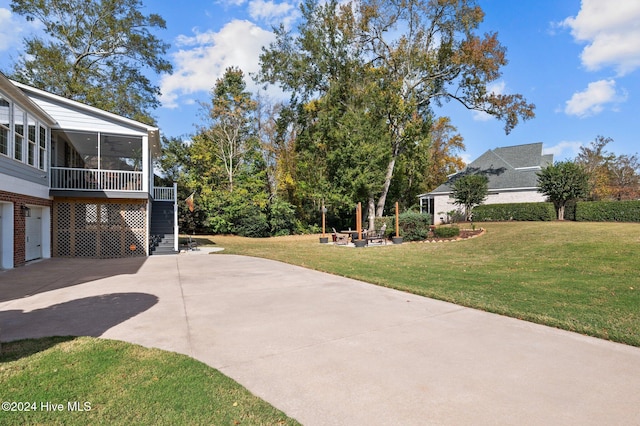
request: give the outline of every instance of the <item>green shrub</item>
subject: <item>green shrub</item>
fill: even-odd
[[[383,217],[377,217],[373,220],[375,220],[375,229],[380,230],[384,224],[386,226],[385,237],[390,238],[395,235],[395,216],[385,216]]]
[[[447,226],[443,227],[436,227],[433,231],[435,237],[438,238],[451,238],[460,235],[460,230],[458,227],[450,226]]]
[[[243,214],[237,216],[234,229],[235,233],[240,236],[256,238],[266,237],[270,236],[270,228],[266,214],[264,214],[258,206],[252,205],[246,205],[242,212]]]
[[[427,237],[429,232],[429,228],[431,224],[431,215],[414,212],[406,212],[399,215],[399,221],[400,233],[405,241],[414,241],[425,240]],[[392,224],[392,228],[393,230],[396,224]]]
[[[581,221],[617,222],[640,222],[640,201],[601,201],[597,202],[577,202],[575,208],[575,221]]]
[[[564,220],[575,221],[576,221],[576,208],[577,202],[574,200],[570,200],[565,204],[564,219]]]
[[[271,233],[271,235],[276,236],[290,235],[295,233],[297,226],[295,214],[295,209],[293,205],[285,201],[276,198],[269,204],[269,222]]]
[[[485,221],[551,221],[556,219],[556,214],[555,209],[552,203],[542,202],[537,203],[522,203],[488,204],[477,206],[473,209],[473,220],[478,222]]]

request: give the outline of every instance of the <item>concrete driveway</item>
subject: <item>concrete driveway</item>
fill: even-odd
[[[237,256],[186,254],[135,259],[104,260],[52,259],[0,273],[0,335],[2,341],[50,335],[85,335],[100,336],[183,353],[208,363],[305,425],[604,425],[640,425],[640,349],[512,319],[268,260]]]

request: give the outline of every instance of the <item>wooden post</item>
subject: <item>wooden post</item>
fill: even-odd
[[[356,219],[357,239],[360,240],[361,238],[361,205],[360,201],[357,205],[356,214]]]
[[[325,223],[326,225],[325,217],[326,209],[323,201],[322,210],[322,237],[325,238]]]
[[[399,204],[396,200],[395,207],[395,217],[396,233],[396,237],[399,237]]]

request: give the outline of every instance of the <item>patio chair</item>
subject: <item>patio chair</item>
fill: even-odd
[[[347,245],[349,241],[349,234],[338,233],[335,228],[332,228],[333,232],[333,239],[335,244],[338,245]]]
[[[183,245],[185,250],[188,251],[195,251],[199,250],[197,241],[189,235],[187,235],[188,241],[184,242]]]
[[[366,236],[367,244],[386,244],[386,239],[385,235],[386,231],[386,224],[383,224],[383,225],[379,231],[372,230],[368,231],[367,230]]]

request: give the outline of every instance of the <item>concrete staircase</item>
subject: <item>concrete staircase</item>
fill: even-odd
[[[174,233],[174,207],[173,202],[167,201],[153,201],[151,218],[150,237],[150,255],[176,254],[177,253],[174,249],[174,242],[177,237]]]

